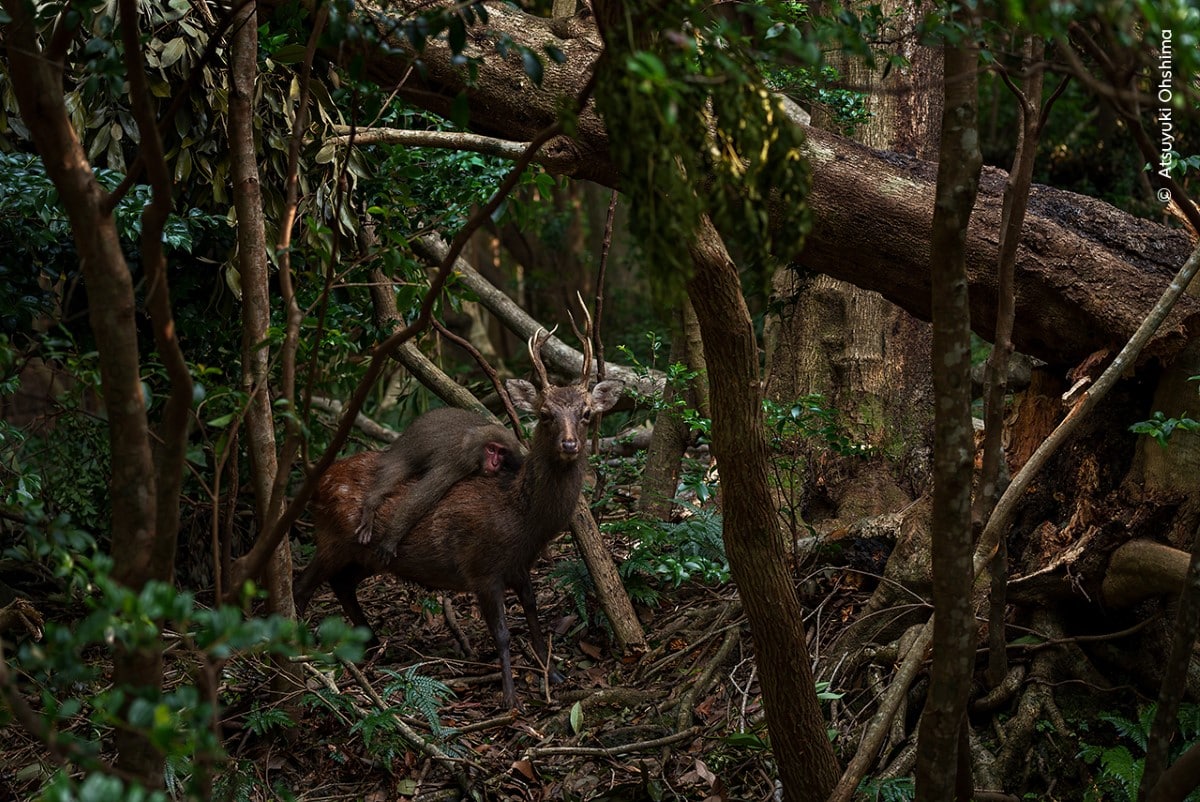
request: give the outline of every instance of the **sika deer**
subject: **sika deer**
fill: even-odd
[[[584,364],[580,383],[564,387],[551,385],[539,354],[548,334],[540,330],[528,343],[540,387],[519,379],[506,383],[516,406],[539,414],[539,423],[520,472],[470,476],[453,485],[433,508],[399,541],[395,555],[388,560],[374,547],[359,544],[355,531],[382,452],[361,453],[333,464],[323,477],[313,500],[316,553],[296,583],[294,594],[298,613],[303,613],[316,586],[328,580],[348,617],[356,625],[370,627],[356,596],[357,585],[368,576],[387,572],[434,589],[474,592],[500,655],[505,706],[516,706],[504,596],[506,588],[514,589],[524,609],[535,654],[549,666],[549,656],[540,628],[530,569],[549,540],[567,527],[581,491],[585,464],[584,445],[591,413],[609,409],[620,396],[620,382],[604,381],[587,391],[591,362],[591,347],[584,335]],[[406,482],[381,505],[374,524],[374,541],[388,536],[388,526],[402,512],[412,482]]]

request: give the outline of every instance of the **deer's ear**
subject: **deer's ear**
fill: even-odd
[[[508,379],[506,383],[506,387],[514,403],[517,407],[526,411],[535,412],[538,406],[538,393],[534,385],[523,379]]]
[[[609,380],[598,383],[591,391],[593,410],[600,412],[606,411],[613,407],[622,395],[623,385],[621,381]]]

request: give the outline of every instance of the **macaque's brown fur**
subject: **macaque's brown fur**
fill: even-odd
[[[431,510],[453,485],[463,478],[474,475],[494,475],[503,471],[515,476],[523,461],[519,444],[514,435],[502,426],[491,423],[476,413],[456,408],[437,408],[419,417],[376,459],[377,468],[362,506],[362,513],[356,529],[358,543],[365,545],[374,541],[385,555],[392,555],[413,526]],[[420,477],[408,487],[402,504],[392,505],[387,516],[375,523],[376,513],[385,498],[414,477]]]

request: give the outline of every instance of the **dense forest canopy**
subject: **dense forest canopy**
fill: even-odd
[[[386,4],[0,1],[0,582],[0,796],[36,799],[889,799],[1190,799],[1200,794],[1196,635],[1200,619],[1200,403],[1200,208],[1200,10],[1189,2],[886,4],[394,0]]]

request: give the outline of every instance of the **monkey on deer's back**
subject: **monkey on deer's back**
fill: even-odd
[[[467,476],[506,474],[510,479],[519,470],[523,461],[519,443],[511,432],[471,411],[454,408],[440,408],[429,411],[412,422],[376,461],[376,471],[364,500],[355,531],[359,544],[375,543],[385,556],[391,555],[416,522],[430,512],[451,486]],[[420,477],[406,489],[403,503],[392,508],[388,514],[376,521],[376,513],[386,497],[414,477]]]

